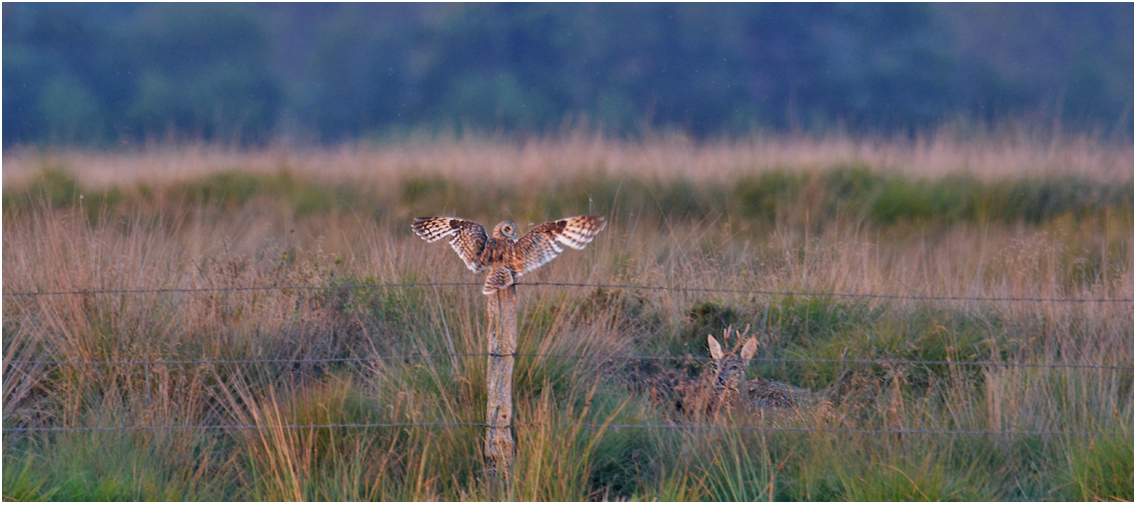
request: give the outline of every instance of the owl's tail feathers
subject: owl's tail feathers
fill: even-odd
[[[482,293],[485,295],[491,295],[496,291],[507,287],[514,284],[514,274],[508,269],[501,266],[495,266],[490,272],[483,287]]]

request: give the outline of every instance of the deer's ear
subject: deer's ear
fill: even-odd
[[[757,343],[756,339],[752,337],[745,343],[742,349],[741,353],[741,357],[745,360],[750,360],[756,353]]]
[[[717,340],[711,335],[708,335],[708,342],[710,350],[711,355],[714,359],[718,360],[723,358],[723,352],[721,347]]]

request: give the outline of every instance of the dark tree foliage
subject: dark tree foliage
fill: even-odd
[[[171,137],[258,144],[281,136],[332,142],[400,134],[414,128],[471,128],[500,131],[545,132],[580,123],[627,135],[658,129],[677,129],[699,137],[743,134],[755,129],[815,131],[836,126],[885,134],[930,128],[957,116],[987,122],[1013,117],[1132,135],[1133,4],[167,4],[3,4],[3,143],[105,145]]]

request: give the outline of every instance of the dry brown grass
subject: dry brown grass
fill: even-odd
[[[755,136],[733,141],[696,142],[683,136],[650,137],[638,142],[615,141],[602,136],[582,133],[551,139],[506,140],[487,138],[456,140],[413,138],[401,143],[378,145],[348,145],[335,149],[264,148],[259,150],[231,149],[214,145],[154,146],[126,152],[17,150],[4,154],[4,185],[18,185],[42,169],[46,162],[83,168],[78,173],[81,184],[98,189],[144,182],[153,185],[196,179],[218,171],[238,169],[255,173],[271,173],[285,168],[301,176],[329,182],[351,181],[377,185],[423,171],[464,183],[476,182],[499,186],[541,188],[566,179],[600,176],[666,180],[684,178],[697,182],[734,180],[740,176],[774,169],[821,170],[836,166],[864,165],[882,171],[926,178],[965,173],[984,179],[1071,175],[1106,181],[1126,180],[1132,176],[1134,159],[1132,145],[1105,142],[1085,135],[1044,137],[1022,132],[994,132],[989,136],[966,136],[945,132],[908,139],[852,138],[844,135],[810,136]]]
[[[117,442],[130,454],[138,443],[157,444],[169,459],[148,459],[185,496],[228,499],[481,499],[477,477],[478,451],[477,430],[420,428],[391,432],[363,431],[344,438],[330,430],[281,430],[266,427],[292,423],[460,420],[478,422],[484,413],[484,356],[418,362],[374,361],[361,370],[333,365],[257,365],[5,367],[4,426],[255,424],[267,429],[234,431],[225,437],[199,430],[150,433],[145,440]],[[771,230],[643,215],[617,218],[584,252],[571,251],[521,280],[784,291],[1048,298],[1133,298],[1131,216],[1114,219],[1063,215],[1038,224],[962,222],[931,228],[877,227],[843,219],[817,227],[781,220]],[[759,357],[895,357],[1089,364],[1132,364],[1133,304],[1001,303],[845,299],[522,286],[519,353],[705,355],[705,328],[694,315],[701,304],[768,332]],[[619,384],[627,370],[601,360],[519,359],[516,374],[521,443],[515,496],[522,499],[770,497],[805,497],[840,484],[825,480],[834,451],[884,462],[928,481],[942,496],[970,498],[1047,497],[1044,481],[1063,470],[1039,459],[1050,450],[1081,455],[1079,442],[1032,451],[999,444],[975,446],[1017,460],[1005,469],[993,458],[990,472],[952,469],[954,445],[926,440],[905,448],[866,438],[835,450],[828,435],[779,442],[731,433],[726,439],[768,451],[747,453],[723,445],[716,434],[599,433],[578,427],[581,422],[665,423],[669,416]],[[136,208],[92,222],[80,208],[21,207],[5,214],[3,224],[4,292],[478,281],[444,245],[423,243],[411,234],[402,208],[371,216],[340,210],[301,216],[271,197],[257,197],[237,207],[175,201],[150,211]],[[486,184],[542,184],[546,178],[623,174],[641,178],[727,180],[742,172],[775,168],[810,170],[848,162],[932,176],[963,170],[986,178],[1074,172],[1089,178],[1120,180],[1131,175],[1132,151],[1071,139],[1050,146],[1004,141],[956,144],[945,135],[919,143],[858,142],[846,139],[763,139],[699,146],[677,138],[630,145],[582,135],[561,141],[416,143],[312,152],[232,152],[201,146],[126,154],[58,153],[90,187],[148,182],[156,188],[223,170],[275,171],[281,166],[306,177],[367,181],[381,195],[399,192],[383,184],[419,170]],[[409,353],[476,353],[484,350],[483,296],[473,287],[400,290],[282,290],[3,298],[5,359],[50,359],[67,361],[364,357]],[[726,419],[728,423],[863,428],[1002,430],[1112,430],[1132,422],[1131,371],[899,367],[846,374],[847,400],[824,417]],[[6,461],[27,462],[29,453],[53,462],[88,445],[78,438],[53,445],[4,446]],[[16,183],[45,162],[37,153],[19,153],[4,159],[4,184]],[[821,388],[838,374],[824,367],[762,367]],[[994,479],[992,489],[1014,489],[1013,479],[1028,479],[1028,493],[962,494],[953,485]],[[789,461],[801,486],[786,492],[781,468]],[[125,492],[110,499],[167,496]],[[5,497],[24,484],[5,479]],[[909,452],[934,455],[918,461],[902,459]],[[100,497],[63,490],[59,497]],[[850,482],[870,476],[850,469]],[[681,467],[703,472],[693,479]]]

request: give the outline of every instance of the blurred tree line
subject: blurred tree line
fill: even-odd
[[[41,4],[3,3],[3,143],[105,145],[171,137],[246,143],[286,138],[323,143],[402,134],[417,128],[545,132],[582,124],[622,135],[672,127],[699,137],[740,134],[756,130],[814,130],[841,126],[851,130],[892,133],[933,127],[955,117],[987,122],[1013,117],[1133,135],[1133,4],[453,4]]]

